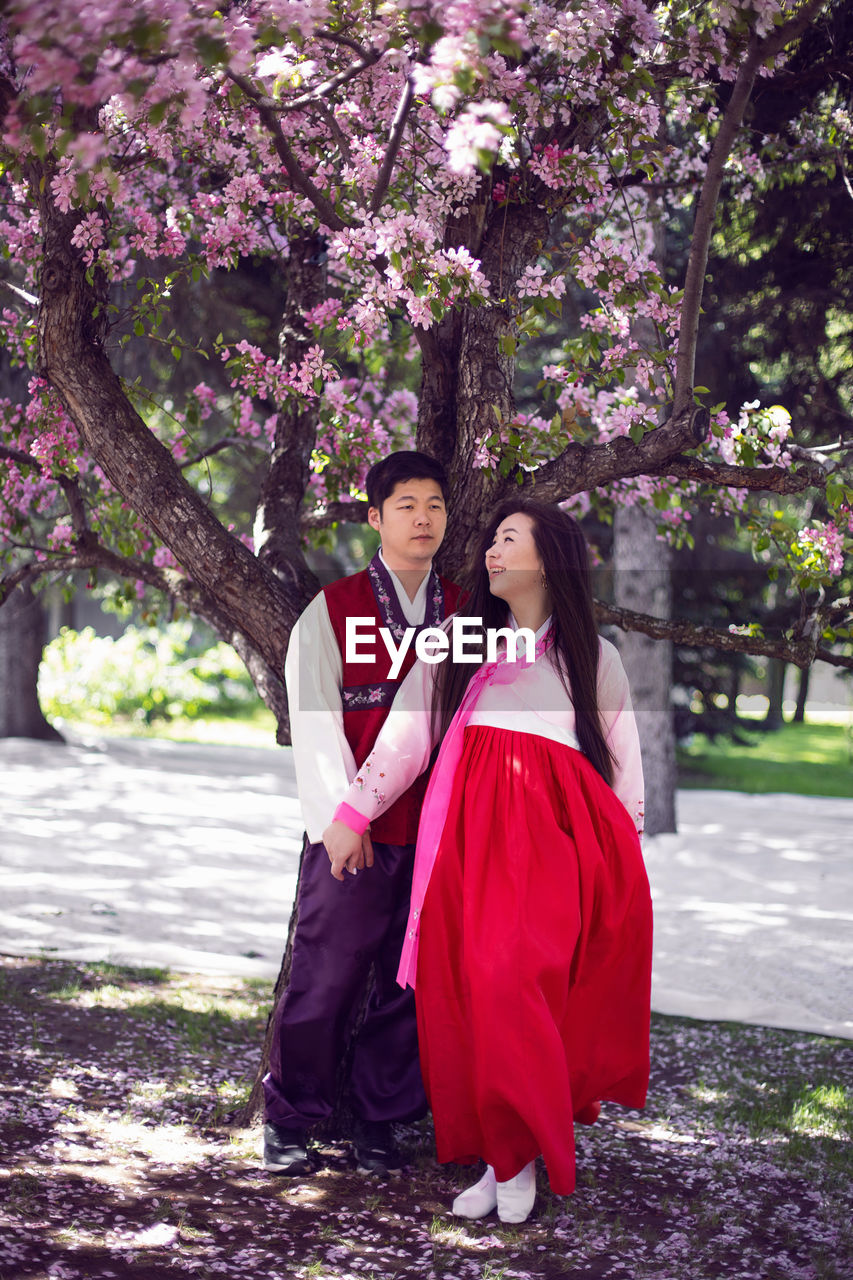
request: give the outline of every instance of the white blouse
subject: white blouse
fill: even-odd
[[[437,667],[418,660],[400,687],[374,747],[347,790],[337,798],[369,821],[386,811],[427,767],[438,738],[431,723],[432,690]],[[578,748],[574,708],[553,660],[553,649],[548,649],[536,662],[521,668],[511,684],[485,684],[467,723],[535,734]],[[639,740],[626,675],[617,649],[601,637],[598,676],[598,703],[605,739],[615,758],[613,790],[628,811],[638,831],[642,835],[644,790]],[[537,640],[546,632],[550,618],[537,633]]]

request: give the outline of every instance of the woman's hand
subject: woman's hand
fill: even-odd
[[[344,870],[354,875],[360,868],[373,866],[373,850],[369,834],[360,835],[341,821],[333,821],[323,834],[323,841],[330,859],[332,876],[340,881],[344,879]]]

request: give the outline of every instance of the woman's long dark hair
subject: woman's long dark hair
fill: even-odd
[[[532,532],[552,601],[551,625],[555,658],[560,675],[575,709],[576,733],[582,751],[608,784],[613,782],[613,758],[602,731],[597,696],[597,678],[600,648],[594,617],[588,553],[585,538],[577,522],[558,507],[529,500],[504,502],[493,514],[485,528],[471,562],[464,585],[468,597],[457,612],[463,617],[483,619],[482,646],[485,653],[485,631],[508,625],[509,605],[491,593],[484,558],[502,521],[516,513],[526,514],[533,522]],[[477,668],[469,663],[454,663],[450,655],[439,666],[433,700],[433,716],[443,737]],[[477,631],[465,628],[473,643]]]

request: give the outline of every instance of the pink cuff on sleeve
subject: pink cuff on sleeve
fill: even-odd
[[[333,820],[343,822],[358,834],[363,834],[369,826],[369,819],[347,803],[342,802],[334,812]]]

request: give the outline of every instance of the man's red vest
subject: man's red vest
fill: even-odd
[[[378,632],[379,626],[388,628],[398,646],[407,627],[389,572],[377,554],[364,571],[332,583],[324,589],[330,620],[343,661],[342,703],[344,732],[359,768],[372,749],[400,683],[415,663],[414,636],[396,680],[390,678],[391,658]],[[416,841],[419,816],[428,777],[423,774],[386,812],[371,822],[371,835],[374,841],[392,844],[412,844]],[[427,584],[424,622],[416,631],[439,624],[456,609],[460,592],[458,587],[431,570]],[[374,632],[365,624],[361,635],[373,637],[372,659],[347,662],[346,621],[348,617],[369,618],[375,625]]]

